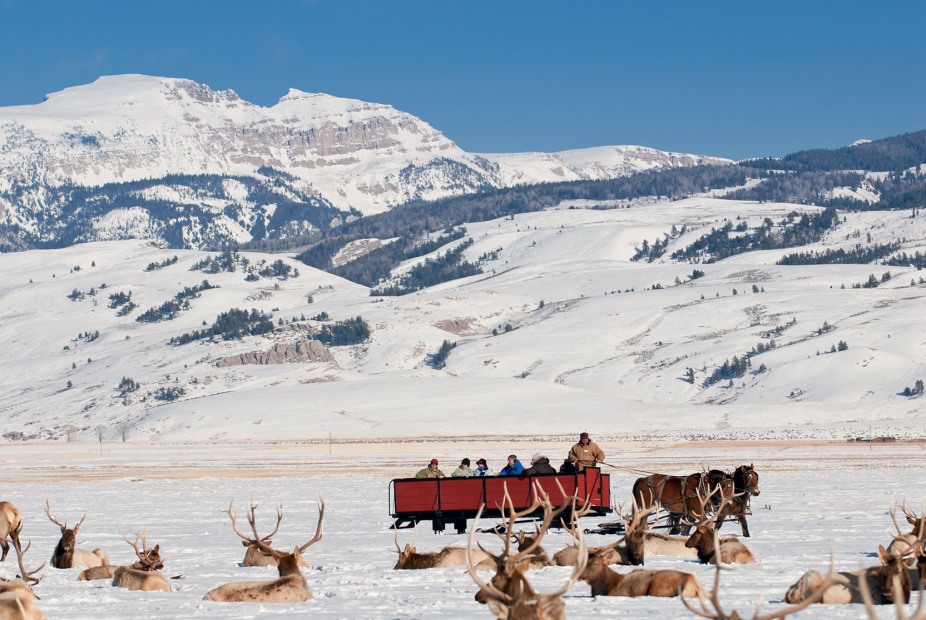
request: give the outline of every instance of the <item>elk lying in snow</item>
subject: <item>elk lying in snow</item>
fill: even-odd
[[[619,516],[624,528],[625,536],[615,542],[603,546],[588,548],[588,553],[602,558],[608,564],[631,565],[640,565],[644,564],[647,519],[652,513],[658,509],[658,504],[654,504],[642,511],[635,501],[631,517],[624,516],[619,508],[615,507],[615,511]],[[577,548],[573,546],[568,546],[554,554],[554,563],[559,566],[575,565]],[[586,510],[578,512],[576,516],[584,516]]]
[[[45,512],[48,518],[61,529],[61,537],[53,553],[51,560],[51,566],[55,568],[89,568],[109,564],[108,558],[102,549],[96,549],[92,552],[76,548],[76,541],[80,526],[86,517],[86,512],[74,528],[68,528],[66,523],[62,524],[51,515],[49,502],[46,498]]]
[[[164,576],[158,571],[164,567],[158,544],[149,550],[146,540],[146,531],[140,534],[136,533],[136,537],[134,542],[125,537],[126,542],[132,546],[138,559],[132,566],[119,566],[114,572],[112,586],[125,588],[129,590],[170,592],[171,588]],[[142,545],[142,549],[138,548],[139,540]]]
[[[31,546],[31,542],[23,550],[20,543],[21,523],[14,531],[11,540],[17,556],[19,567],[20,577],[16,579],[0,579],[0,619],[45,620],[45,614],[33,601],[38,599],[31,587],[40,580],[33,575],[44,568],[45,563],[29,572],[24,565],[24,555]]]
[[[466,564],[465,549],[461,547],[445,547],[439,551],[418,553],[416,548],[417,528],[415,532],[415,541],[411,544],[406,544],[404,550],[399,545],[397,528],[395,534],[395,542],[399,557],[393,570],[411,570],[458,566],[462,566]],[[479,570],[490,570],[496,567],[490,556],[482,550],[475,553]]]
[[[869,590],[874,604],[888,604],[892,602],[909,603],[911,588],[911,577],[902,557],[888,553],[883,546],[879,546],[878,553],[882,563],[878,566],[851,572],[840,572],[833,577],[830,584],[824,590],[819,602],[826,604],[864,603],[860,586],[862,580]],[[809,570],[789,588],[785,596],[785,602],[796,603],[803,601],[814,591],[822,589],[823,577],[818,571]],[[898,587],[894,589],[893,584],[895,578],[898,582]],[[895,600],[895,593],[901,595],[901,600]]]
[[[0,557],[0,561],[5,561],[9,552],[10,546],[7,539],[13,540],[19,530],[21,523],[21,514],[18,508],[12,503],[8,501],[2,501],[0,504],[0,548],[2,548],[2,557]]]
[[[706,518],[696,525],[696,529],[686,541],[685,545],[696,550],[698,559],[705,564],[715,564],[719,563],[728,564],[750,564],[755,563],[755,558],[746,546],[734,537],[718,538],[714,530],[714,520]],[[720,515],[732,500],[732,495],[725,495],[715,514]]]
[[[603,557],[598,555],[590,555],[587,565],[580,578],[590,585],[592,596],[615,596],[636,597],[640,596],[673,597],[680,594],[687,597],[699,597],[704,595],[702,587],[695,576],[689,573],[673,570],[659,570],[637,569],[623,575],[609,568]]]
[[[714,620],[742,620],[742,616],[735,610],[729,613],[724,610],[719,599],[720,576],[724,566],[717,562],[713,587],[706,595],[698,596],[699,609],[683,597],[682,602],[686,609],[698,616]],[[760,614],[761,601],[756,607],[751,620],[777,620],[796,613],[812,604],[820,601],[828,588],[833,582],[835,575],[834,569],[831,562],[830,570],[820,583],[820,587],[810,593],[806,599],[782,610],[767,614]],[[718,548],[715,554],[719,555],[719,544],[715,537],[715,544]]]
[[[281,603],[302,602],[312,598],[308,585],[299,567],[298,560],[308,547],[322,539],[323,532],[322,527],[325,508],[323,499],[320,495],[318,502],[319,516],[315,536],[304,545],[295,547],[292,553],[279,552],[264,544],[257,532],[253,504],[249,507],[248,518],[254,537],[255,543],[276,559],[280,578],[275,580],[259,582],[241,582],[222,585],[210,591],[205,595],[204,600],[227,602],[250,602]],[[233,529],[238,536],[246,540],[251,539],[237,530],[236,523],[236,516],[229,506],[229,512]]]
[[[272,545],[272,539],[277,533],[280,527],[283,516],[282,503],[277,509],[277,522],[273,531],[266,535],[258,538],[256,533],[254,537],[247,537],[242,540],[242,545],[247,548],[244,558],[238,566],[247,567],[252,567],[277,566],[278,562],[274,555],[263,550]],[[299,566],[308,568],[308,564],[301,555],[298,559]],[[252,503],[254,510],[258,505]],[[258,540],[262,543],[263,548],[258,544]]]
[[[470,532],[467,546],[465,550],[465,560],[469,574],[479,588],[485,602],[495,617],[501,620],[565,620],[565,606],[562,596],[578,579],[586,564],[587,552],[581,532],[579,534],[579,560],[566,584],[555,592],[548,594],[539,594],[533,590],[523,573],[529,551],[520,552],[514,556],[509,556],[511,546],[506,544],[506,550],[495,560],[499,566],[507,566],[511,568],[509,580],[500,588],[494,579],[486,583],[479,577],[473,558],[473,542],[477,524],[485,507],[483,503],[477,513],[473,527]],[[553,510],[546,496],[542,502],[544,509],[544,522],[534,543],[538,544],[553,518]],[[522,556],[521,562],[517,557]]]
[[[535,526],[535,533],[532,535],[528,535],[523,532],[518,532],[515,536],[518,546],[519,553],[531,548],[528,559],[528,568],[542,568],[553,565],[545,549],[539,545],[539,538],[543,538],[540,530]]]
[[[926,609],[924,609],[924,599],[926,599],[926,589],[921,588],[919,593],[917,605],[912,615],[908,615],[904,606],[898,602],[895,603],[894,607],[897,620],[926,620]],[[874,604],[867,580],[859,580],[859,589],[870,620],[878,620],[879,616]],[[894,600],[899,601],[899,594],[902,587],[899,578],[893,578],[891,585]]]

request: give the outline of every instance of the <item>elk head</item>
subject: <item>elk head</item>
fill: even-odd
[[[135,535],[135,541],[130,541],[128,537],[124,535],[124,540],[133,547],[138,559],[135,563],[131,565],[131,568],[144,571],[156,571],[164,568],[163,560],[159,553],[159,544],[149,549],[146,540],[146,529],[141,533],[133,532]],[[140,541],[142,548],[138,549]]]
[[[406,543],[404,550],[399,546],[398,535],[398,530],[394,525],[395,535],[395,543],[399,556],[398,560],[393,570],[401,570],[409,566],[413,557],[417,555],[417,551],[416,547],[418,530],[417,531],[417,524],[414,530],[414,539],[412,544]]]
[[[61,532],[61,536],[52,555],[51,566],[55,568],[72,568],[74,555],[77,546],[76,541],[79,529],[88,514],[86,512],[77,524],[72,528],[68,528],[66,522],[63,524],[52,516],[48,499],[46,497],[45,509],[45,513],[50,520],[60,528]]]
[[[896,603],[905,603],[909,602],[912,583],[907,569],[907,565],[902,555],[896,555],[888,552],[883,546],[879,545],[878,550],[878,555],[882,565],[875,574],[882,596],[883,600]],[[897,596],[901,597],[898,601]]]
[[[232,509],[231,503],[227,512],[231,520],[233,531],[248,544],[254,544],[260,551],[273,557],[277,564],[281,577],[299,572],[301,556],[307,548],[322,539],[323,533],[322,527],[325,510],[324,499],[320,496],[317,503],[319,511],[319,515],[316,532],[313,538],[303,545],[295,547],[292,553],[281,552],[273,549],[266,543],[258,533],[256,527],[255,506],[253,502],[249,503],[247,514],[247,519],[250,525],[253,536],[249,536],[240,532],[236,525],[236,514]],[[282,517],[282,507],[277,513]]]

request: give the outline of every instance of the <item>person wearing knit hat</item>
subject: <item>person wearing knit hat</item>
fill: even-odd
[[[570,449],[568,457],[570,461],[574,463],[578,472],[580,472],[587,467],[596,467],[599,462],[603,462],[605,458],[605,454],[597,444],[591,441],[587,432],[582,432],[579,438],[579,442]]]
[[[493,476],[494,474],[493,470],[487,466],[487,461],[483,458],[481,458],[476,461],[477,467],[473,471],[473,475],[479,477],[489,476]]]
[[[456,478],[465,477],[469,477],[473,476],[473,472],[471,468],[471,462],[469,458],[463,458],[459,467],[452,472],[451,477]]]
[[[521,474],[527,476],[549,474],[553,474],[557,473],[554,467],[550,465],[549,459],[540,453],[533,454],[531,461],[531,467],[524,470]]]
[[[445,474],[438,468],[439,463],[437,459],[433,457],[428,466],[416,473],[415,478],[444,478]]]

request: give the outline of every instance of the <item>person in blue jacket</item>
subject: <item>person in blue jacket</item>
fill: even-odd
[[[508,463],[505,467],[501,469],[498,475],[503,476],[514,476],[519,475],[524,471],[524,467],[518,459],[516,455],[513,454],[508,456]]]

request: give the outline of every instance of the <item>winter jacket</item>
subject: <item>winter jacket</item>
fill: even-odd
[[[478,467],[472,471],[472,475],[478,477],[493,476],[494,474],[493,470],[487,466],[483,467]]]
[[[444,478],[445,474],[439,469],[432,469],[428,466],[418,472],[414,477],[420,479],[429,478]]]
[[[559,472],[561,474],[575,474],[577,470],[574,464],[567,458],[560,467]]]
[[[522,475],[529,476],[547,474],[557,474],[555,468],[551,466],[548,457],[542,457],[532,464],[530,468],[525,469],[522,473]]]
[[[452,472],[451,477],[455,478],[464,477],[470,477],[474,475],[474,472],[470,468],[461,466],[456,469]]]
[[[523,466],[519,460],[516,460],[514,465],[507,465],[500,471],[498,475],[503,476],[510,476],[521,475],[524,470]]]
[[[569,453],[569,459],[576,464],[577,471],[581,472],[585,467],[596,467],[598,462],[604,461],[605,454],[595,442],[590,442],[586,447],[579,443],[575,444],[571,449]]]

